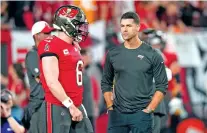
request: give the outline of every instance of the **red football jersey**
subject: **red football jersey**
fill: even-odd
[[[52,36],[45,39],[39,44],[38,49],[38,54],[40,58],[40,71],[41,75],[40,76],[40,80],[42,84],[45,91],[45,100],[48,102],[59,105],[63,105],[62,104],[51,92],[46,83],[42,68],[42,63],[41,59],[46,56],[55,56],[58,58],[59,68],[59,81],[63,87],[66,93],[73,101],[75,106],[80,106],[82,102],[83,93],[82,76],[83,63],[80,52],[79,51],[76,47],[71,44],[69,44],[55,36]]]

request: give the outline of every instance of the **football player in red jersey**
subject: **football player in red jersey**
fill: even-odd
[[[55,35],[49,37],[45,39],[39,44],[38,49],[38,54],[40,58],[40,80],[43,86],[45,93],[45,102],[41,105],[42,115],[42,120],[39,122],[42,122],[42,129],[41,133],[67,133],[75,131],[77,133],[89,133],[93,132],[91,124],[84,107],[82,104],[83,90],[82,72],[83,66],[83,62],[81,58],[80,52],[78,49],[73,42],[80,42],[85,40],[88,34],[88,25],[87,20],[83,11],[79,8],[75,6],[61,6],[56,12],[54,18],[53,27],[58,30],[54,32]]]

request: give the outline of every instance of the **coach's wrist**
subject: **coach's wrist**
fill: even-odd
[[[108,105],[107,108],[107,110],[112,109],[113,109],[113,103],[112,105]]]
[[[109,108],[106,109],[108,110],[113,110],[113,107],[109,107]]]
[[[112,111],[114,109],[113,106],[114,105],[107,107],[107,113],[108,115],[109,111]]]
[[[115,109],[113,107],[113,105],[109,105],[111,106],[107,106],[107,111]]]
[[[153,113],[154,111],[154,110],[148,107],[147,109],[146,107],[143,111],[147,113]]]

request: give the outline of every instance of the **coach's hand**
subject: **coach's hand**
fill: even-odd
[[[72,120],[75,121],[81,121],[83,119],[83,115],[81,111],[73,104],[74,105],[72,105],[69,107],[69,111],[72,117]]]

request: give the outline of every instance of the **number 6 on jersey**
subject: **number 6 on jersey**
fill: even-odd
[[[76,69],[76,81],[78,86],[82,86],[83,82],[82,77],[83,79],[83,74],[82,70],[83,66],[83,62],[84,61],[80,60],[77,62]]]

